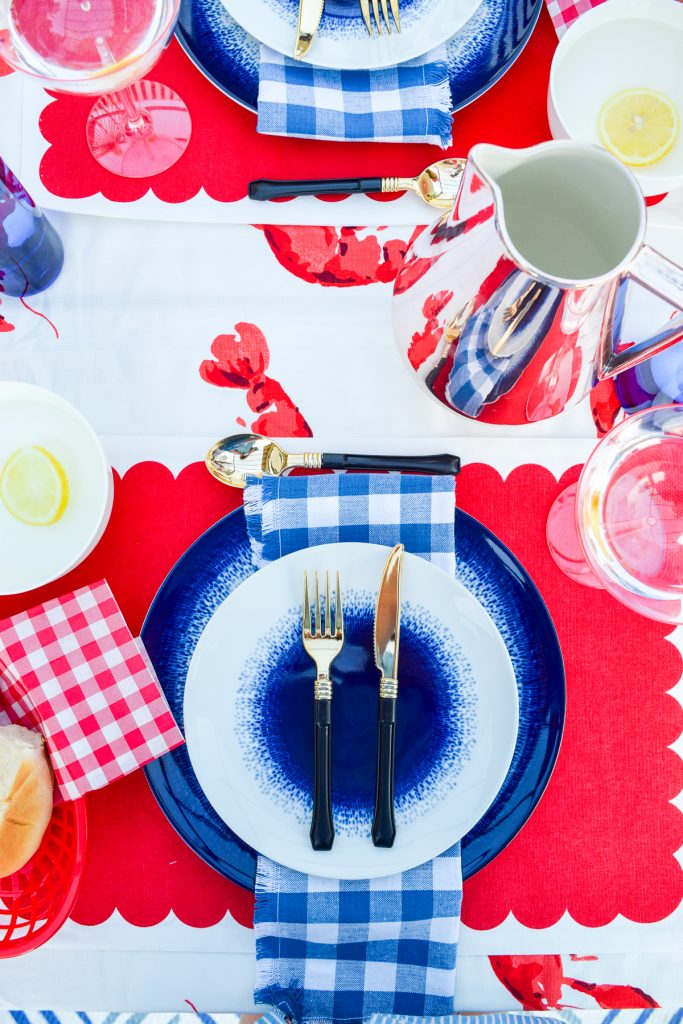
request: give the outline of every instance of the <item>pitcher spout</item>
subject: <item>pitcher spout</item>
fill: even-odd
[[[470,152],[470,159],[490,188],[500,193],[500,180],[506,174],[527,162],[535,152],[543,148],[543,146],[536,146],[523,149],[513,149],[486,143],[477,143]]]
[[[564,290],[609,281],[624,271],[642,245],[645,229],[645,217],[642,195],[635,179],[616,158],[604,150],[569,140],[544,143],[524,149],[509,149],[485,143],[472,147],[470,158],[473,172],[489,194],[495,210],[496,224],[502,243],[519,269],[547,284]]]

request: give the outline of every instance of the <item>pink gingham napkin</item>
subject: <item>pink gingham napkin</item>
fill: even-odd
[[[106,581],[101,581],[0,622],[0,705],[10,705],[3,720],[34,727],[38,719],[48,748],[59,794],[70,801],[112,782],[185,742],[175,723],[149,661],[130,632]]]
[[[558,36],[562,36],[568,27],[581,15],[604,1],[605,0],[546,0],[547,7]]]

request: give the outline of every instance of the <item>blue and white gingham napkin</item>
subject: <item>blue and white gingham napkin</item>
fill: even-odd
[[[293,1024],[366,1021],[374,1013],[437,1015],[452,1013],[462,885],[459,843],[444,854],[410,871],[372,880],[342,881],[301,874],[260,856],[258,860],[254,922],[257,960],[256,1002],[272,1005]],[[393,474],[340,474],[263,479],[245,489],[247,525],[256,561],[262,565],[294,550],[337,541],[362,541],[392,546],[400,541],[409,549],[454,574],[454,478]]]
[[[454,525],[454,481],[453,477],[386,473],[341,473],[315,476],[265,477],[257,483],[252,483],[245,489],[244,506],[254,559],[261,566],[291,552],[323,544],[342,542],[366,542],[392,547],[402,541],[407,550],[432,562],[450,574],[455,574]]]
[[[429,143],[446,149],[451,143],[451,99],[446,47],[442,46],[423,56],[393,67],[370,70],[343,70],[320,68],[287,57],[261,45],[257,131],[264,134],[335,140]]]
[[[338,880],[304,875],[259,856],[257,872],[254,920],[257,962],[256,1002],[273,1006],[294,1022],[365,1021],[374,1013],[423,1014],[442,1015],[453,1011],[456,958],[462,894],[460,844],[416,869],[386,877],[359,881]]]

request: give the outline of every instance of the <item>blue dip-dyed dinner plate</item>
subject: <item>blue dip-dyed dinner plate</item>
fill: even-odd
[[[375,601],[390,549],[371,543],[332,543],[290,553],[250,576],[217,608],[200,637],[189,666],[184,698],[184,728],[191,765],[207,799],[231,830],[254,849],[294,870],[334,878],[365,879],[409,870],[446,851],[475,825],[490,805],[508,772],[517,737],[518,695],[513,668],[504,642],[488,613],[462,583],[425,559],[407,552],[403,558],[396,717],[394,802],[397,832],[392,848],[375,849],[371,839],[376,779],[379,673],[374,660],[373,630]],[[344,644],[331,666],[332,692],[331,791],[335,836],[332,850],[313,850],[309,836],[313,806],[313,717],[315,666],[302,644],[302,584],[305,572],[333,581],[339,572],[344,624]]]
[[[467,105],[490,88],[516,60],[529,38],[539,15],[544,0],[482,0],[476,10],[466,22],[446,43],[452,103],[454,111]],[[221,0],[181,0],[180,14],[176,29],[177,37],[190,58],[204,75],[223,92],[238,103],[255,111],[257,106],[259,70],[259,42],[231,17]],[[312,46],[311,59],[315,58],[315,50]]]
[[[490,616],[507,649],[516,682],[519,712],[517,735],[510,765],[490,807],[462,839],[464,877],[471,877],[501,851],[528,820],[550,777],[559,750],[565,711],[564,671],[558,638],[546,607],[532,580],[511,552],[488,530],[466,513],[457,511],[455,528],[457,577]],[[214,613],[240,584],[255,573],[243,510],[239,508],[203,534],[178,561],[160,588],[143,625],[142,636],[176,720],[185,732],[184,703],[189,666],[198,644]],[[230,830],[208,800],[192,768],[187,746],[180,747],[144,769],[154,794],[171,824],[192,849],[218,872],[247,888],[255,887],[256,851]],[[435,729],[439,724],[434,704],[422,701],[421,724],[412,734],[420,738],[429,719]],[[374,766],[373,751],[358,778],[359,792],[371,791]],[[369,628],[367,608],[358,619],[353,633],[357,642]],[[364,657],[372,658],[370,644],[354,642],[345,656],[354,659],[360,646]],[[363,726],[374,732],[374,716],[366,713]],[[339,716],[349,713],[349,706],[340,702],[334,707]],[[311,723],[310,706],[300,727],[306,731]],[[371,742],[359,745],[372,751]],[[414,686],[412,698],[420,697]]]

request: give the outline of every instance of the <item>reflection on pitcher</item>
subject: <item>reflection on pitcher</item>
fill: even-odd
[[[643,243],[646,224],[645,204],[635,179],[614,157],[595,147],[572,142],[553,142],[515,151],[480,143],[472,149],[453,210],[420,234],[409,250],[395,282],[393,308],[395,334],[401,351],[424,388],[448,407],[464,415],[492,423],[520,424],[548,418],[586,397],[594,385],[683,338],[683,316],[670,319],[670,307],[683,311],[683,270]],[[663,312],[650,337],[633,344],[624,335],[625,313],[633,295],[644,287],[662,300]]]

